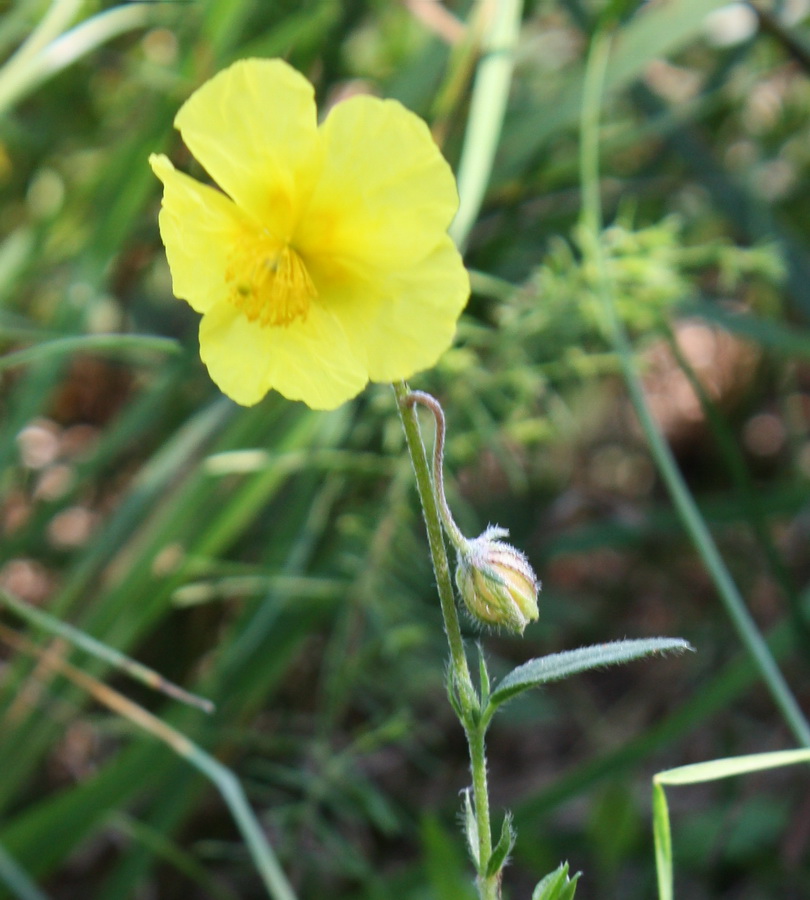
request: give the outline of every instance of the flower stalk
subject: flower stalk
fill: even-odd
[[[481,900],[500,900],[501,872],[488,873],[489,863],[493,853],[486,764],[485,735],[489,719],[482,715],[482,702],[473,685],[463,644],[442,528],[457,551],[459,561],[457,583],[471,614],[490,624],[501,624],[519,631],[530,617],[536,617],[536,580],[522,553],[491,538],[505,533],[503,529],[489,529],[480,537],[471,541],[464,537],[454,520],[445,497],[443,479],[443,458],[445,435],[445,421],[442,407],[435,398],[421,391],[411,392],[403,381],[394,385],[427,529],[431,555],[438,588],[445,629],[450,647],[450,670],[451,699],[466,736],[470,755],[475,823],[473,838],[478,850],[474,854],[478,872],[477,887]],[[417,404],[425,406],[433,413],[436,425],[432,473],[414,409]],[[514,598],[526,599],[520,590],[532,595],[535,613],[517,623],[509,617],[516,606]],[[483,597],[488,611],[500,609],[502,604],[509,610],[507,617],[499,620],[478,616],[475,597]],[[507,579],[517,578],[520,591]],[[506,553],[505,560],[498,556]]]
[[[428,393],[421,391],[410,391],[405,397],[403,402],[410,408],[417,403],[426,407],[433,413],[435,421],[435,432],[432,473],[433,481],[433,491],[442,523],[449,539],[457,552],[461,552],[468,542],[456,524],[454,520],[445,496],[443,476],[443,461],[446,430],[446,424],[443,409],[437,399]]]
[[[438,589],[445,631],[448,639],[451,657],[451,682],[457,691],[462,708],[471,711],[478,708],[478,698],[472,682],[463,644],[447,554],[442,531],[442,519],[437,494],[432,483],[429,465],[414,407],[413,395],[404,381],[393,385],[411,459],[415,474],[418,492],[426,525],[430,552]]]
[[[443,410],[437,399],[422,391],[412,391],[402,401],[409,407],[418,403],[430,409],[435,419],[435,435],[432,478],[435,501],[446,533],[457,553],[456,583],[463,600],[472,617],[485,625],[505,628],[521,634],[526,625],[538,617],[537,595],[540,585],[524,554],[509,544],[497,539],[508,536],[508,530],[497,526],[490,526],[477,538],[467,540],[455,522],[445,497],[443,475],[443,458],[446,427]]]

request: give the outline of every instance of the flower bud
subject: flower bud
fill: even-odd
[[[528,623],[538,618],[537,596],[540,585],[525,555],[510,545],[495,538],[508,536],[508,531],[499,527],[489,527],[481,536],[467,542],[460,550],[456,580],[462,598],[472,616],[485,624],[504,627],[521,634]]]

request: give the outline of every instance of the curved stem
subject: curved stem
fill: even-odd
[[[485,727],[480,718],[480,701],[473,686],[463,645],[442,529],[443,522],[453,542],[466,543],[447,506],[443,491],[442,462],[446,422],[438,400],[423,392],[411,392],[404,381],[393,385],[417,482],[439,594],[445,629],[450,647],[452,680],[457,692],[459,705],[457,711],[466,736],[470,753],[474,808],[478,834],[478,889],[481,900],[500,900],[500,873],[490,877],[484,876],[492,851],[492,843],[485,752]],[[436,438],[433,460],[433,482],[414,407],[418,403],[426,406],[433,412],[436,423]]]
[[[468,542],[456,524],[446,500],[443,477],[443,462],[446,427],[443,410],[437,399],[428,393],[421,391],[411,391],[402,401],[409,407],[418,403],[428,408],[433,413],[435,420],[435,436],[433,460],[433,484],[435,497],[443,524],[450,540],[457,551],[461,551]]]
[[[450,648],[453,680],[457,686],[463,710],[468,715],[478,707],[478,699],[472,681],[463,645],[451,575],[442,530],[441,515],[431,480],[430,470],[413,403],[407,402],[411,392],[403,381],[393,385],[410,455],[414,470],[428,536],[430,551],[438,589],[445,630]]]

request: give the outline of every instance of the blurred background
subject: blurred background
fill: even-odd
[[[472,878],[458,823],[459,793],[468,783],[466,747],[444,691],[445,643],[412,475],[390,387],[374,386],[334,413],[318,413],[274,395],[248,410],[219,395],[198,358],[197,315],[174,298],[157,224],[161,189],[145,162],[150,152],[166,152],[182,169],[200,174],[172,128],[173,115],[196,86],[236,58],[281,55],[314,81],[321,109],[358,90],[396,98],[427,119],[453,166],[459,163],[487,2],[415,0],[181,0],[111,7],[99,2],[4,0],[0,11],[0,404],[0,590],[137,659],[217,704],[211,716],[150,691],[54,634],[5,611],[0,626],[0,897],[27,897],[26,877],[50,898],[248,899],[267,896],[223,798],[195,768],[49,661],[66,662],[127,695],[220,759],[237,776],[300,897],[466,899]],[[810,505],[810,215],[810,4],[805,0],[723,4],[701,0],[525,0],[508,109],[488,190],[465,253],[475,288],[452,350],[411,383],[440,397],[448,419],[447,487],[460,526],[471,537],[493,522],[507,527],[543,580],[540,621],[520,639],[464,626],[499,676],[530,657],[623,637],[682,636],[699,651],[576,677],[515,700],[495,721],[489,745],[493,813],[512,808],[520,836],[503,894],[518,899],[562,859],[584,872],[576,897],[634,900],[656,895],[650,811],[650,776],[662,769],[721,756],[787,748],[796,744],[752,667],[675,512],[632,412],[616,358],[602,336],[592,270],[581,264],[578,122],[584,61],[593,32],[608,16],[615,33],[602,113],[602,198],[619,310],[633,338],[647,398],[743,595],[800,701],[810,710]],[[747,899],[810,897],[810,794],[803,766],[670,792],[678,897]],[[34,52],[54,39],[67,30],[34,78],[22,77]]]

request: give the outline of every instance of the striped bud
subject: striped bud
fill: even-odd
[[[529,622],[536,620],[539,614],[537,596],[540,585],[525,555],[510,545],[495,538],[508,536],[508,531],[499,527],[489,527],[481,536],[466,542],[459,552],[456,582],[467,609],[474,618],[488,625],[499,626],[521,633]]]

